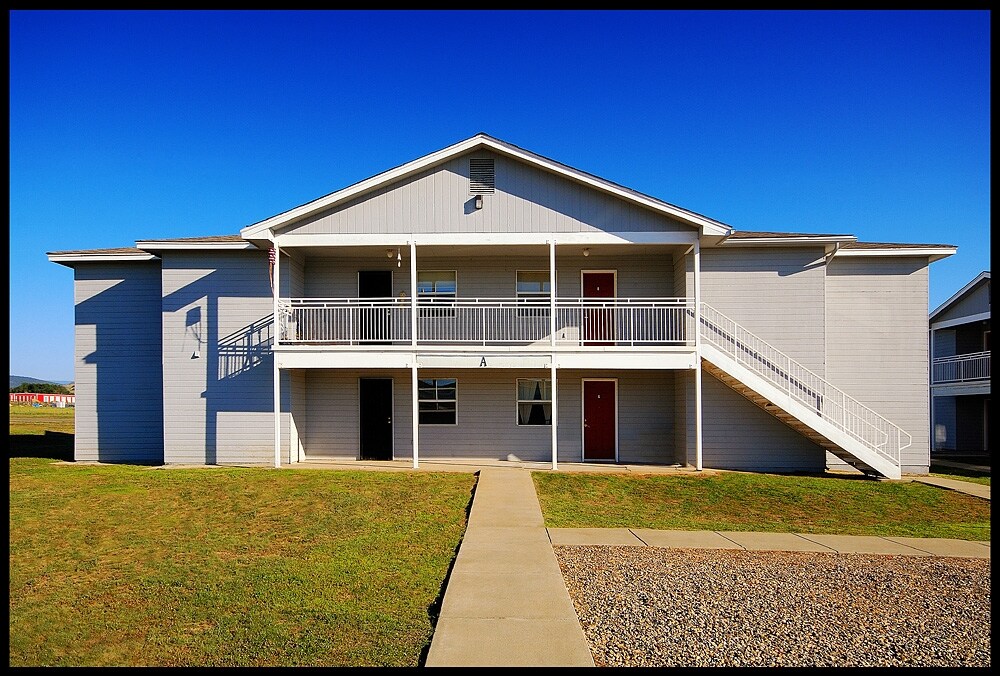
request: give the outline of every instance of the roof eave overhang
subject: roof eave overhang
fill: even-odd
[[[517,158],[591,187],[647,207],[698,228],[701,235],[726,236],[733,230],[728,226],[708,218],[635,192],[485,135],[478,135],[432,153],[323,197],[244,228],[239,233],[247,240],[272,240],[275,230],[288,226],[316,212],[333,207],[367,192],[444,162],[458,155],[481,148],[487,148]]]
[[[167,241],[137,241],[136,247],[148,252],[159,251],[184,250],[246,250],[256,248],[250,241],[230,242],[189,242]]]
[[[157,256],[147,253],[125,254],[103,254],[69,253],[52,252],[47,254],[47,258],[52,262],[72,267],[76,264],[83,263],[110,262],[130,262],[158,260]]]
[[[719,246],[736,247],[744,246],[749,247],[776,246],[798,246],[807,245],[824,246],[855,242],[857,237],[849,235],[841,236],[819,237],[781,237],[727,238],[718,243]]]
[[[926,257],[929,262],[934,262],[955,254],[958,249],[954,247],[908,247],[904,248],[868,249],[849,249],[841,248],[837,254],[838,257],[850,256],[857,257]]]

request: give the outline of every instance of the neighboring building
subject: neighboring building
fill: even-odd
[[[527,461],[648,463],[763,471],[816,471],[854,468],[891,477],[929,470],[928,265],[955,252],[950,245],[859,242],[851,235],[743,231],[481,134],[242,229],[239,235],[138,241],[135,248],[51,252],[49,260],[74,268],[76,317],[76,458],[114,462],[285,464],[329,458],[390,459],[506,459],[510,454]]]
[[[932,364],[931,373],[933,452],[950,452],[981,454],[989,452],[989,431],[991,376],[990,365],[991,289],[990,272],[985,270],[929,315],[929,323]]]
[[[31,404],[36,403],[44,405],[50,405],[58,407],[75,406],[75,395],[42,393],[29,393],[21,392],[19,393],[10,393],[10,403],[18,403]]]

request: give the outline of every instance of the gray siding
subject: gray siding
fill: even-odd
[[[511,158],[484,151],[478,151],[454,158],[412,177],[391,184],[285,229],[284,233],[307,234],[356,233],[540,232],[576,232],[602,230],[612,232],[643,231],[692,231],[689,226],[630,202]],[[469,190],[469,157],[494,157],[496,170],[495,194],[485,195],[482,209],[475,210]]]
[[[510,453],[525,461],[551,461],[551,428],[547,426],[518,426],[516,416],[516,379],[521,378],[549,378],[548,370],[519,370],[423,369],[420,378],[456,378],[458,382],[458,425],[420,425],[420,458],[463,458],[506,459]],[[559,372],[559,460],[578,463],[582,457],[581,392],[583,377],[617,377],[619,402],[619,455],[621,462],[639,462],[674,463],[674,374],[670,372],[636,371],[595,374],[581,371]],[[308,457],[357,458],[359,453],[358,397],[359,377],[393,377],[394,458],[412,458],[412,407],[409,371],[375,371],[307,370],[305,375],[307,404],[305,446]]]
[[[702,372],[702,459],[704,468],[752,471],[792,472],[801,471],[822,471],[825,467],[825,451],[709,374]],[[694,466],[696,462],[694,414],[694,371],[677,377],[683,379],[686,396],[686,456],[681,456],[686,464]]]
[[[161,350],[159,303],[160,293],[160,265],[156,262],[99,263],[78,264],[75,268],[75,459],[79,461],[162,463],[164,457]]]
[[[162,326],[163,344],[164,458],[167,463],[221,464],[232,463],[273,463],[273,359],[270,349],[273,332],[273,310],[266,251],[217,252],[164,252],[162,262]],[[284,412],[290,407],[290,383],[286,373],[282,387]],[[283,423],[282,437],[287,445],[289,430],[287,416]]]
[[[933,331],[933,358],[952,356],[958,354],[957,349],[956,333],[954,329],[939,329]]]
[[[983,313],[990,313],[990,280],[985,280],[944,312],[934,318],[934,322],[949,321]]]
[[[675,444],[676,438],[674,428],[678,421],[675,404],[675,378],[680,378],[677,371],[633,371],[567,370],[559,372],[559,460],[565,462],[582,462],[583,452],[582,402],[583,378],[616,378],[618,401],[618,432],[619,463],[645,463],[672,464],[679,461]]]
[[[828,332],[826,345],[827,379],[833,384],[903,429],[913,437],[912,446],[902,452],[903,472],[926,473],[929,460],[929,351],[927,338],[928,270],[926,258],[833,258],[828,269],[826,310]]]
[[[557,256],[557,296],[574,298],[582,296],[581,270],[617,270],[617,293],[619,297],[675,297],[675,277],[671,254],[622,255],[603,255],[596,252],[585,258],[578,252]],[[463,298],[512,298],[516,296],[516,271],[549,271],[549,256],[505,255],[494,250],[480,257],[421,256],[418,246],[418,271],[453,270],[457,271],[457,295]],[[393,274],[393,296],[410,295],[410,275],[408,264],[398,268],[390,261],[358,257],[308,259],[305,264],[305,297],[332,298],[358,297],[358,271],[363,270],[390,270]]]
[[[703,301],[819,375],[824,375],[826,327],[824,308],[825,268],[822,247],[789,249],[748,247],[739,248],[702,250],[701,258],[701,295]],[[688,286],[693,290],[693,273],[689,272]],[[692,256],[688,256],[688,267],[693,266]]]
[[[305,410],[302,419],[304,423],[301,433],[306,456],[310,458],[358,458],[360,437],[359,416],[359,377],[388,378],[393,379],[393,429],[395,458],[412,458],[411,403],[411,382],[409,370],[367,370],[361,373],[355,371],[326,369],[303,369]]]
[[[934,409],[933,423],[934,427],[934,450],[956,450],[957,446],[957,397],[951,396],[936,396],[932,398]]]
[[[281,281],[280,297],[284,298],[291,297],[302,297],[305,293],[305,263],[302,257],[297,255],[294,257],[283,255],[281,261]]]

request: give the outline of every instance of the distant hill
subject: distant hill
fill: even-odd
[[[23,376],[10,375],[10,383],[9,387],[13,388],[25,383],[32,384],[36,384],[49,383],[61,385],[67,385],[72,384],[72,381],[52,381],[44,380]]]

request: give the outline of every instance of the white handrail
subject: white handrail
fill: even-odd
[[[912,444],[912,436],[893,423],[858,401],[707,304],[701,303],[701,335],[704,340],[811,410],[824,420],[898,466],[901,462],[901,451]]]
[[[689,298],[557,298],[554,304],[545,298],[419,298],[416,321],[417,341],[424,344],[533,344],[551,340],[551,305],[555,305],[556,344],[613,346],[624,347],[640,345],[693,345],[693,336],[686,315],[694,306]],[[401,343],[410,341],[412,308],[409,298],[289,298],[279,300],[279,343]]]

